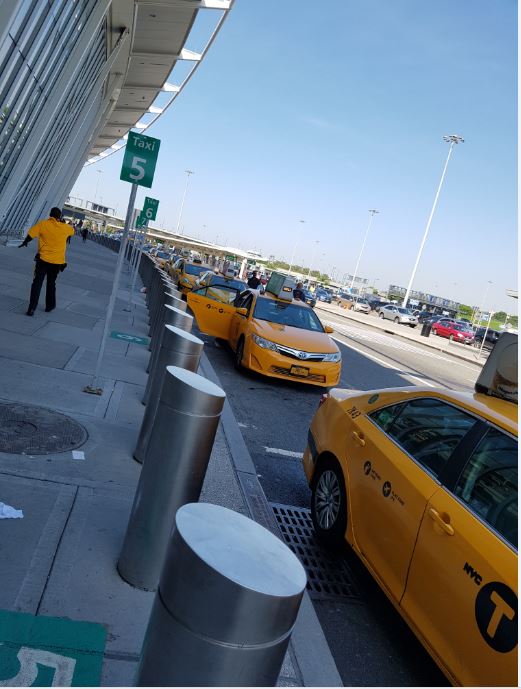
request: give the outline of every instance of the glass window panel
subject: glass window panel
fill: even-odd
[[[498,429],[491,428],[475,450],[465,468],[455,488],[455,494],[461,499],[477,514],[497,531],[517,549],[518,534],[518,442]]]
[[[385,407],[368,415],[383,431],[387,432],[395,418],[403,406],[403,404],[398,404]]]
[[[473,416],[436,398],[421,398],[406,403],[387,431],[390,436],[409,454],[438,478],[447,462],[461,440],[476,422]]]

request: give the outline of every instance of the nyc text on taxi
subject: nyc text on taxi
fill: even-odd
[[[494,686],[517,685],[517,404],[484,394],[410,387],[364,392],[335,389],[326,397],[311,423],[303,464],[312,492],[312,517],[318,537],[331,546],[347,540],[450,681],[455,685]]]
[[[341,365],[340,351],[332,339],[326,334],[332,330],[324,327],[312,309],[302,302],[293,300],[293,284],[280,275],[273,274],[267,287],[267,293],[261,296],[257,291],[247,290],[238,295],[225,285],[221,286],[204,287],[188,293],[188,304],[195,316],[199,329],[205,333],[228,341],[235,354],[236,368],[244,367],[270,377],[295,380],[304,383],[327,387],[337,385],[340,377]]]

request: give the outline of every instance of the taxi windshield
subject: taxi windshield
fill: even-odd
[[[197,265],[187,264],[185,266],[184,272],[187,274],[193,275],[197,276],[206,271],[207,271],[207,267],[201,265]]]
[[[318,318],[311,309],[294,304],[261,297],[257,299],[253,316],[254,318],[278,324],[319,332],[325,332]]]

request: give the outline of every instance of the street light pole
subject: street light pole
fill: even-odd
[[[379,213],[379,211],[375,209],[370,209],[369,212],[370,215],[368,225],[365,234],[363,242],[357,262],[354,273],[352,278],[350,287],[350,291],[352,291],[355,280],[357,276],[357,273],[362,254],[364,249],[368,234],[375,214]]]
[[[482,298],[477,316],[477,325],[479,326],[481,323],[481,318],[483,307],[485,303],[486,298],[491,285],[494,284],[489,280],[486,287]],[[473,320],[473,325],[474,323],[474,318]]]
[[[187,177],[183,196],[179,215],[176,230],[176,234],[178,234],[182,216],[184,204],[188,186],[190,175],[194,174],[194,172],[190,170],[185,170]]]
[[[438,187],[431,211],[424,234],[416,260],[407,289],[402,305],[402,307],[406,307],[416,272],[429,231],[432,219],[435,211],[447,168],[454,146],[459,143],[465,140],[459,135],[447,135],[443,137],[445,142],[450,143],[449,151],[446,160]]]

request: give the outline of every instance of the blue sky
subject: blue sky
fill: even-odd
[[[354,270],[371,208],[378,208],[358,272],[384,289],[391,283],[407,286],[448,151],[443,134],[461,134],[466,142],[455,147],[413,287],[468,303],[479,304],[489,279],[493,282],[485,308],[516,310],[517,303],[505,296],[505,288],[517,288],[517,13],[515,0],[438,0],[434,2],[403,0],[331,0],[326,3],[266,0],[259,2],[238,0],[203,63],[170,109],[146,133],[162,140],[153,189],[139,191],[138,207],[146,193],[160,199],[158,219],[167,228],[175,229],[188,168],[192,170],[182,222],[185,233],[289,259],[297,240],[296,263],[309,262],[315,254],[314,267],[342,274]],[[122,152],[83,170],[72,193],[92,200],[101,169],[98,199],[124,213],[130,185],[119,180]]]

